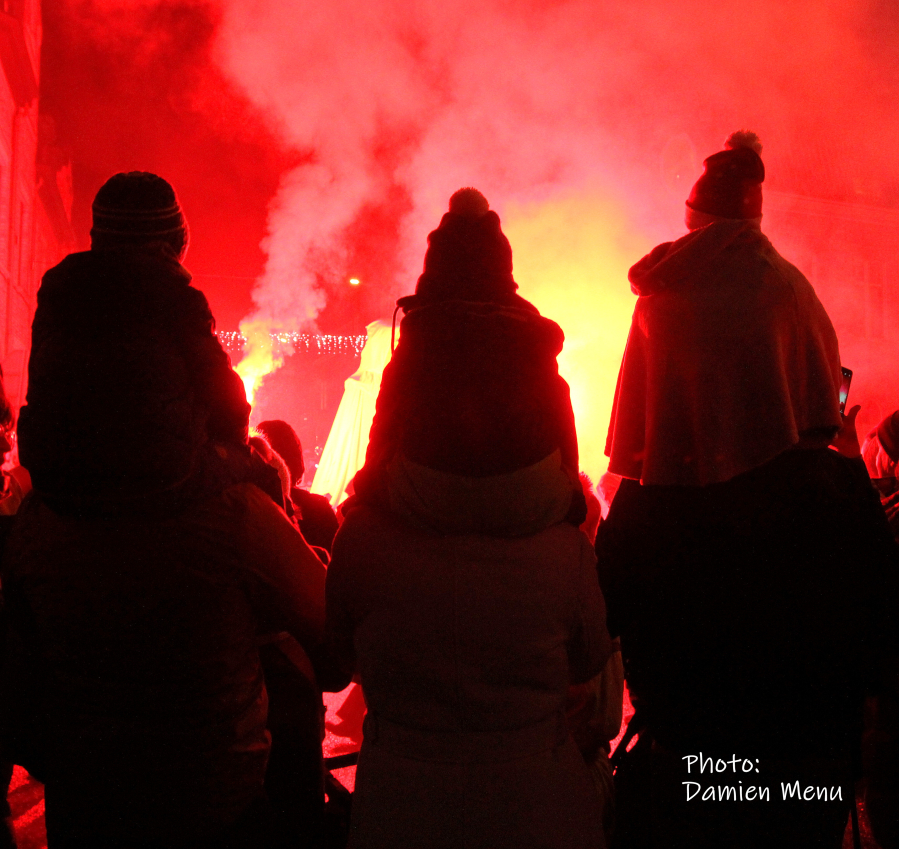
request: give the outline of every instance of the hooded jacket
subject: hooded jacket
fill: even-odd
[[[841,376],[838,343],[832,324],[809,282],[795,267],[781,257],[752,221],[719,221],[692,232],[674,242],[661,244],[629,270],[632,291],[639,296],[618,380],[606,449],[612,472],[647,484],[700,486],[722,482],[761,465],[799,442],[801,435],[812,431],[833,432],[841,426],[838,397]]]
[[[516,540],[474,533],[448,535],[412,527],[402,518],[363,505],[349,514],[337,534],[326,584],[328,632],[346,680],[359,671],[368,708],[354,794],[350,846],[377,848],[426,845],[438,849],[461,847],[604,847],[600,821],[601,801],[565,725],[564,709],[569,682],[587,682],[603,668],[612,650],[606,631],[604,602],[596,579],[595,560],[586,536],[565,522]]]

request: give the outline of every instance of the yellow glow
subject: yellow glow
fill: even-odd
[[[360,284],[360,280],[356,278],[351,278],[348,282],[352,285],[358,285]]]
[[[270,324],[262,320],[244,320],[240,325],[240,330],[247,340],[245,345],[243,358],[234,368],[243,381],[248,402],[252,405],[257,391],[264,377],[281,366],[284,355],[274,353]]]
[[[608,466],[604,448],[615,387],[635,301],[627,279],[627,269],[651,248],[650,240],[635,231],[622,204],[600,194],[581,194],[561,197],[545,203],[505,208],[502,227],[513,248],[515,275],[522,296],[534,303],[543,315],[559,323],[566,335],[565,346],[559,358],[560,371],[569,383],[577,426],[581,467],[596,481]]]

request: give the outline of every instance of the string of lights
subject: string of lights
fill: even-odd
[[[280,332],[269,334],[273,353],[337,354],[359,356],[367,338],[365,334],[357,335],[317,334],[297,332]],[[247,340],[245,336],[238,331],[218,331],[217,335],[223,346],[231,353],[241,353]]]

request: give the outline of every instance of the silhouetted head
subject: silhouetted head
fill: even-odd
[[[502,232],[498,215],[490,209],[487,199],[476,189],[470,187],[457,190],[450,199],[448,212],[444,214],[437,229],[429,233],[423,273],[419,278],[414,296],[400,299],[400,305],[406,308],[452,299],[489,302],[514,294],[518,287],[512,276],[512,250],[508,240]]]
[[[298,485],[302,480],[305,470],[305,466],[301,441],[292,427],[286,422],[279,420],[268,420],[255,425],[256,430],[263,435],[272,448],[284,461],[289,469],[293,485]]]
[[[99,190],[92,204],[93,222],[91,233],[91,247],[100,250],[127,246],[158,247],[170,250],[180,262],[188,247],[189,233],[186,221],[173,188],[166,180],[152,173],[135,171],[113,175]]]
[[[762,215],[762,183],[765,177],[765,169],[760,155],[762,146],[757,134],[746,131],[738,131],[730,135],[725,143],[725,150],[708,157],[704,162],[704,171],[695,184],[687,201],[686,224],[692,230],[704,226],[715,219],[736,219],[751,220],[760,219]]]

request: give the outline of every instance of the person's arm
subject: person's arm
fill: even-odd
[[[338,673],[332,662],[325,646],[325,567],[283,512],[260,490],[251,484],[242,484],[229,488],[224,496],[232,502],[241,518],[240,544],[244,554],[247,587],[263,631],[287,631],[298,641],[312,662],[320,687],[325,690],[332,690]]]
[[[351,601],[352,581],[349,576],[351,565],[356,557],[352,519],[348,519],[335,537],[326,585],[326,638],[332,663],[339,674],[334,682],[336,691],[348,685],[358,671],[354,645],[355,622]]]
[[[575,626],[568,645],[571,684],[583,684],[599,674],[612,653],[612,643],[607,629],[605,604],[597,577],[595,553],[585,535],[580,534],[580,553],[576,577],[576,590],[577,606]]]
[[[653,565],[664,560],[664,553],[659,546],[664,544],[659,534],[653,534],[652,510],[647,491],[638,481],[624,478],[620,483],[606,519],[601,522],[597,532],[595,547],[598,580],[607,606],[609,633],[618,638],[643,613],[654,578]]]

